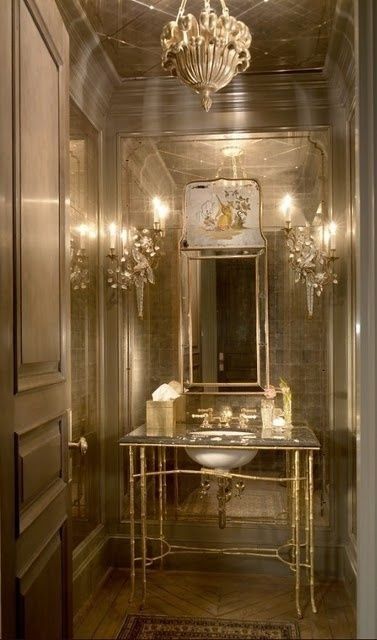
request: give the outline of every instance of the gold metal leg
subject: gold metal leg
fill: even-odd
[[[310,512],[309,491],[309,452],[305,452],[305,489],[305,563],[309,566],[310,558],[310,517],[309,510]]]
[[[178,515],[179,495],[179,487],[178,474],[174,474],[174,500],[175,518],[177,519]],[[178,469],[178,449],[176,446],[174,449],[174,470],[177,471]]]
[[[146,553],[146,539],[147,535],[146,516],[146,468],[145,447],[140,447],[140,492],[141,494],[140,499],[141,507],[140,511],[141,519],[141,547],[142,569],[142,602],[141,607],[144,607],[146,596],[146,560],[147,562]]]
[[[167,481],[165,473],[163,476],[163,514],[165,518],[167,514]],[[166,448],[162,446],[162,459],[163,471],[166,472]]]
[[[162,449],[160,446],[158,449],[158,469],[159,473],[158,480],[158,485],[159,517],[159,528],[160,550],[160,554],[162,557],[163,549],[163,541],[162,543],[163,535],[163,519],[164,515],[163,510],[163,477],[162,472],[163,464],[162,453]],[[164,568],[163,567],[163,559],[161,556],[160,563],[160,569]]]
[[[309,533],[310,567],[310,591],[311,605],[313,613],[317,613],[317,610],[315,600],[315,588],[314,565],[314,511],[313,498],[314,494],[313,471],[313,450],[310,450],[308,458],[309,491]]]
[[[134,451],[132,445],[129,448],[129,500],[130,526],[130,547],[131,565],[130,569],[131,573],[131,585],[130,602],[133,601],[135,589],[135,503],[134,480]]]
[[[291,495],[290,500],[291,514],[290,512],[291,522],[292,548],[292,557],[291,559],[292,563],[295,563],[296,556],[295,554],[296,546],[295,548],[296,540],[295,542],[296,535],[295,537],[296,532],[295,527],[295,482],[291,480],[290,485],[290,493]],[[290,471],[289,476],[293,479],[295,474],[294,467],[294,458],[295,452],[290,453]]]
[[[152,500],[153,508],[152,506],[154,517],[156,514],[156,477],[152,475]],[[151,451],[151,470],[154,472],[156,468],[156,460],[155,449],[154,447],[150,447]]]
[[[295,586],[296,600],[296,608],[298,617],[302,619],[302,614],[300,604],[300,596],[301,578],[300,571],[301,567],[300,562],[300,478],[300,453],[297,449],[294,453],[294,500],[295,522],[295,556],[296,582]]]

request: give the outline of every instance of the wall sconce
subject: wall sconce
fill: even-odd
[[[337,258],[335,254],[336,246],[336,225],[334,221],[324,225],[322,219],[322,207],[320,203],[316,216],[322,222],[311,225],[292,227],[292,198],[287,194],[282,202],[282,207],[285,217],[285,225],[286,243],[289,250],[289,262],[296,276],[295,282],[303,282],[306,286],[308,316],[312,317],[314,304],[314,292],[319,298],[327,284],[337,284],[338,280],[334,268],[334,263]]]
[[[95,237],[95,232],[90,232],[86,224],[82,224],[78,229],[80,239],[79,242],[79,246],[77,246],[78,242],[74,237],[71,238],[70,251],[71,260],[70,271],[70,280],[73,291],[84,290],[90,285],[89,264],[89,260],[86,248],[86,241],[87,237]]]
[[[140,229],[133,227],[129,229],[122,229],[119,234],[115,223],[109,224],[109,236],[110,244],[107,256],[109,263],[107,270],[107,281],[110,288],[124,291],[135,287],[138,315],[139,319],[143,317],[144,297],[144,288],[146,283],[155,284],[154,270],[157,266],[160,253],[160,239],[164,236],[165,222],[169,209],[157,196],[152,201],[154,217],[153,229],[144,228]],[[117,244],[121,249],[117,253]]]

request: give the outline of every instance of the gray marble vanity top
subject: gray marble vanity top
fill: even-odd
[[[121,438],[119,443],[122,447],[130,444],[144,446],[152,445],[181,446],[185,447],[190,446],[204,447],[209,446],[238,448],[239,447],[257,448],[306,449],[320,449],[320,443],[311,429],[306,426],[294,426],[289,430],[279,430],[267,434],[262,432],[261,426],[252,426],[235,434],[236,429],[231,429],[232,436],[228,433],[230,429],[221,429],[224,433],[219,434],[220,428],[216,426],[202,430],[196,425],[177,424],[170,435],[149,429],[144,425],[140,426]],[[210,431],[216,431],[216,435],[211,435]]]

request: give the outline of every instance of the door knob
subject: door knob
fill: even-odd
[[[78,449],[81,455],[85,455],[87,453],[88,447],[88,443],[85,437],[81,436],[77,442],[71,442],[71,440],[68,444],[69,449]]]

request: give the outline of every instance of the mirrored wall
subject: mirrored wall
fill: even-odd
[[[182,321],[180,309],[181,289],[180,239],[182,235],[184,190],[187,183],[218,178],[237,180],[255,178],[261,186],[263,232],[267,240],[270,383],[278,386],[281,376],[290,384],[293,396],[293,421],[307,424],[314,429],[322,444],[322,453],[316,460],[316,522],[327,524],[329,515],[329,488],[331,473],[331,453],[328,448],[329,432],[329,346],[330,290],[316,300],[313,317],[308,316],[305,285],[295,282],[295,276],[288,262],[283,209],[284,197],[289,193],[292,199],[292,224],[304,226],[326,219],[330,208],[329,167],[330,143],[327,128],[310,131],[296,131],[251,135],[229,136],[120,138],[120,200],[119,204],[121,223],[124,228],[152,229],[156,218],[156,197],[167,206],[168,214],[164,215],[160,257],[154,271],[155,283],[145,286],[143,319],[138,317],[133,289],[124,294],[121,314],[122,352],[122,385],[123,431],[127,432],[145,422],[145,402],[160,384],[181,378],[182,368],[180,354]],[[229,507],[229,515],[236,521],[264,521],[281,523],[286,521],[285,486],[247,487],[242,499]],[[203,331],[210,331],[210,318],[218,315],[218,308],[203,313],[203,293],[209,279],[224,290],[222,313],[232,306],[238,324],[251,334],[254,330],[252,318],[244,300],[237,301],[236,289],[220,283],[223,278],[229,279],[230,273],[216,273],[210,262],[199,278],[197,269],[190,277],[198,285],[196,321],[191,326],[198,340]],[[178,504],[175,487],[168,488],[172,517],[187,520],[206,517],[210,520],[216,517],[216,496],[209,494],[207,503],[200,498],[199,481],[186,479],[180,483]],[[260,396],[247,393],[211,394],[209,389],[206,394],[189,392],[186,396],[186,420],[200,408],[213,407],[216,412],[226,405],[238,413],[242,407],[260,408]],[[267,475],[279,474],[285,463],[282,455],[272,453],[254,458],[249,467]],[[198,371],[204,367],[219,367],[219,353],[225,353],[216,345],[216,364],[209,357],[192,365]],[[124,487],[123,519],[127,520],[126,477]],[[252,287],[253,276],[247,285]],[[173,458],[167,464],[176,464]]]
[[[98,264],[98,233],[99,221],[98,176],[98,133],[73,102],[71,102],[70,119],[70,222],[71,262],[70,268],[71,288],[71,318],[72,428],[71,441],[76,444],[87,443],[87,453],[81,448],[71,448],[73,537],[74,548],[100,523],[100,495],[99,420],[99,387],[98,348],[99,341]]]

